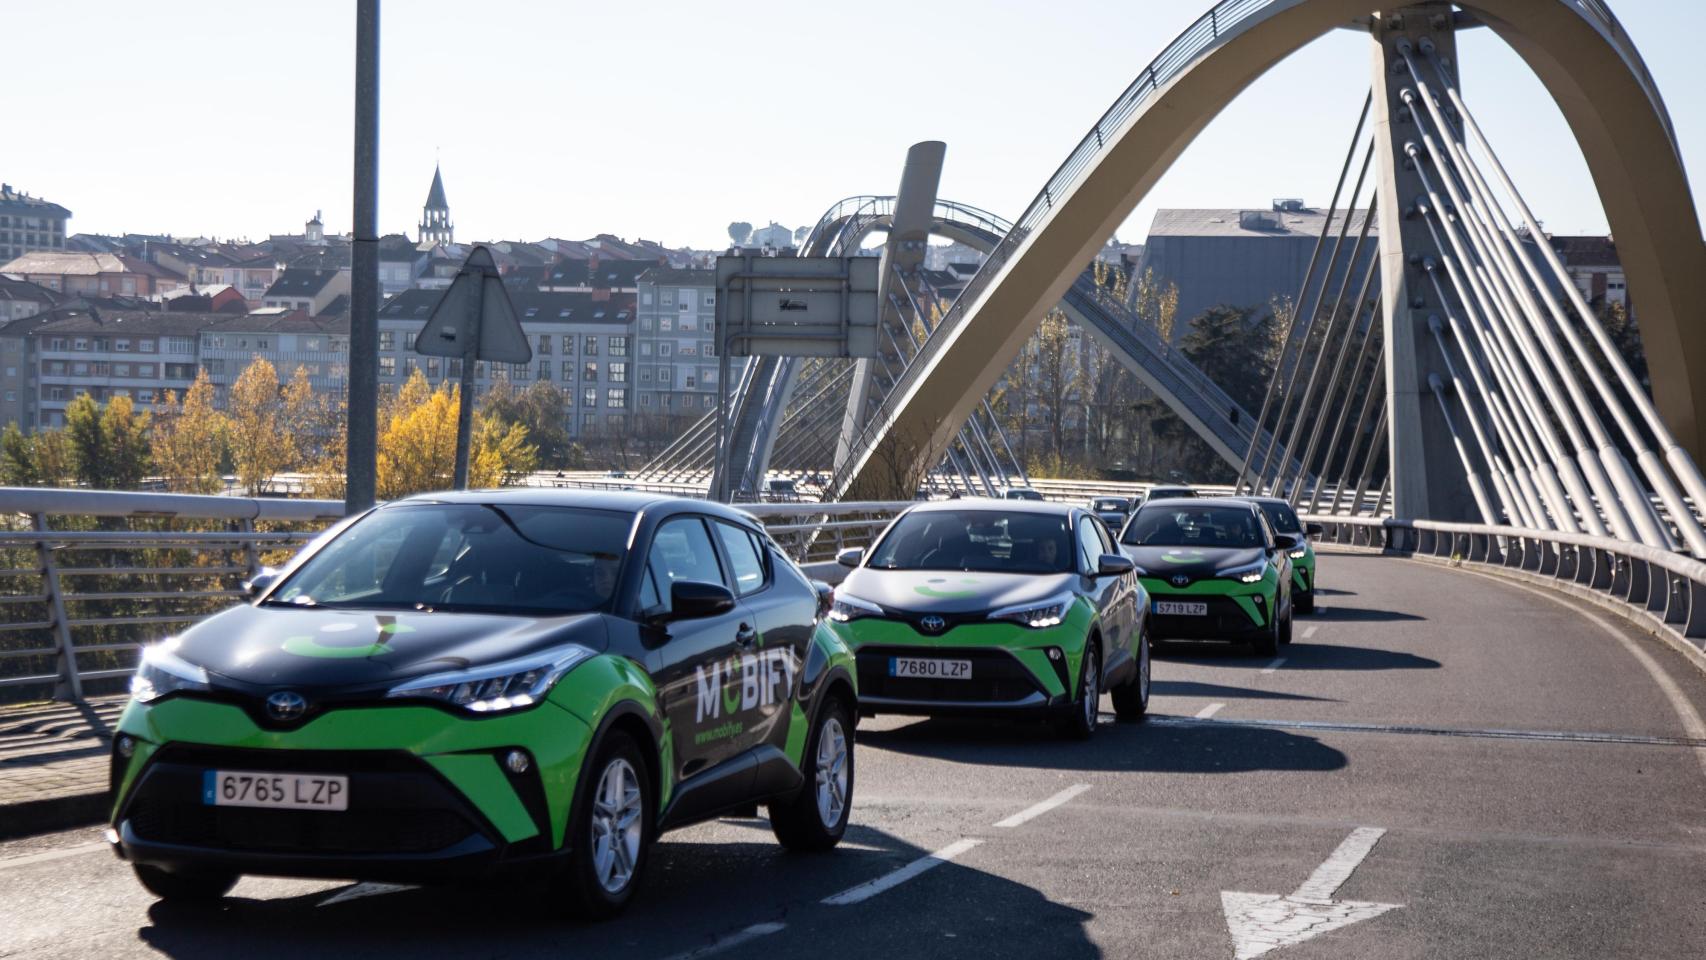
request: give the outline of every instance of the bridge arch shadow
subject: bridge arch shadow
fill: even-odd
[[[143,944],[171,958],[241,956],[248,960],[301,960],[307,957],[395,955],[416,958],[615,956],[663,957],[693,953],[753,924],[783,920],[789,927],[731,952],[729,956],[822,954],[815,930],[859,907],[831,907],[818,901],[884,874],[931,852],[880,829],[851,824],[843,847],[830,854],[791,854],[773,840],[766,820],[729,820],[668,835],[652,847],[647,873],[628,910],[608,922],[575,923],[547,884],[533,880],[414,888],[324,905],[340,888],[270,897],[249,895],[250,880],[218,905],[199,907],[154,903],[137,935]],[[949,908],[959,913],[953,944],[972,954],[1001,953],[1004,946],[1048,932],[1047,956],[1091,960],[1103,956],[1085,929],[1094,914],[1054,901],[1033,887],[953,861],[869,902],[879,910],[883,898],[904,897],[905,910],[882,909],[883,923],[860,926],[860,955],[926,958],[941,940],[940,915]],[[964,914],[966,903],[979,904],[974,914]]]
[[[1332,771],[1348,766],[1346,754],[1311,737],[1277,729],[1209,725],[1117,724],[1106,713],[1093,739],[1086,743],[1064,743],[1049,723],[950,718],[924,719],[897,728],[858,730],[860,749],[884,750],[954,763],[1094,772],[1131,772],[1225,774],[1259,771]]]

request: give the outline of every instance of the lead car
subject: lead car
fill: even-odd
[[[535,869],[564,888],[581,916],[610,916],[629,901],[659,832],[767,804],[774,833],[787,848],[834,848],[846,829],[854,784],[855,669],[849,649],[819,621],[827,599],[745,514],[711,503],[622,494],[529,491],[431,495],[388,504],[341,524],[310,545],[280,575],[257,578],[252,599],[146,650],[114,742],[110,841],[148,889],[165,900],[216,900],[244,874],[423,883]]]

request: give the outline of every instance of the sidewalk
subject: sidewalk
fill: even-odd
[[[91,698],[86,704],[42,703],[0,708],[0,839],[99,822],[106,813],[109,747],[114,725],[128,698],[122,696]]]

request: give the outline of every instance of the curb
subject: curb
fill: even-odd
[[[0,806],[0,840],[7,840],[37,834],[97,824],[104,820],[108,812],[108,798],[106,790],[94,793],[86,793],[34,800]]]

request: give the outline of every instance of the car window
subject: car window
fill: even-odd
[[[1119,552],[1115,545],[1113,537],[1113,532],[1107,528],[1099,524],[1094,524],[1101,547],[1101,553],[1106,554],[1117,554]]]
[[[1078,533],[1077,540],[1080,558],[1080,570],[1094,573],[1098,568],[1099,557],[1103,551],[1100,538],[1095,529],[1095,522],[1088,518],[1081,518],[1078,524]]]
[[[1302,526],[1297,515],[1288,504],[1263,501],[1258,504],[1268,523],[1275,533],[1302,533]]]
[[[1147,506],[1140,510],[1127,526],[1122,536],[1122,542],[1129,545],[1230,548],[1249,548],[1263,546],[1265,542],[1259,514],[1247,508],[1234,506],[1204,506]]]
[[[876,569],[949,570],[1028,573],[1061,573],[1074,571],[1075,538],[1066,516],[1031,512],[1006,513],[998,509],[971,509],[950,511],[931,510],[908,513],[899,518],[875,548],[867,565]]]
[[[737,594],[743,596],[753,593],[764,586],[766,578],[764,564],[753,538],[745,529],[720,521],[713,521],[714,526],[732,565]]]
[[[296,605],[356,608],[464,610],[557,614],[603,609],[612,598],[632,516],[621,512],[513,504],[415,503],[384,508],[346,529],[290,576],[270,602]]]
[[[693,581],[727,585],[718,559],[703,521],[696,517],[679,517],[664,521],[654,535],[648,558],[648,574],[653,581],[657,600],[651,608],[665,613],[670,610],[670,587],[676,581]]]

